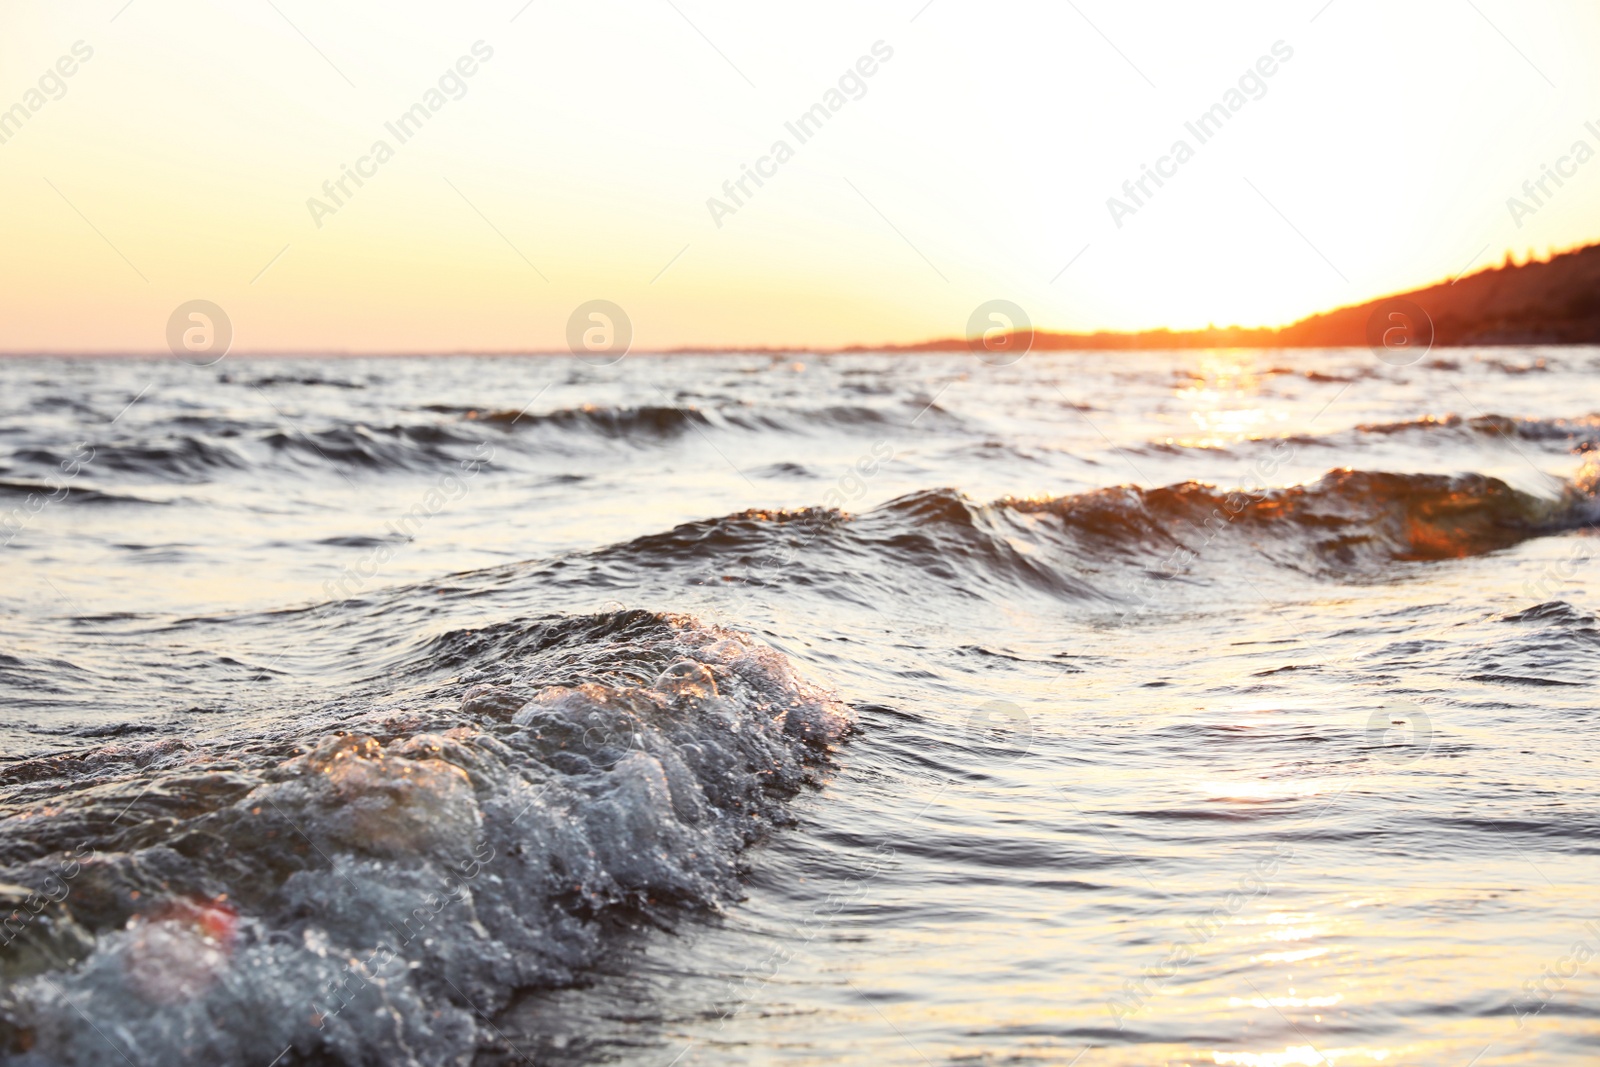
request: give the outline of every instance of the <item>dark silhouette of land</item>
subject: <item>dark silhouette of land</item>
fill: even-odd
[[[1422,307],[1433,321],[1435,346],[1557,344],[1600,344],[1600,243],[1520,265],[1510,263],[1436,285],[1314,315],[1282,328],[1217,327],[1188,331],[1159,330],[1081,334],[1035,331],[1032,350],[1116,349],[1335,347],[1368,345],[1368,321],[1393,300],[1406,299]],[[955,351],[969,348],[968,339],[950,338],[900,346],[853,346],[841,351]]]

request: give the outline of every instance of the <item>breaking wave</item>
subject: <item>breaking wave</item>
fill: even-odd
[[[781,654],[747,636],[680,617],[632,612],[555,617],[441,635],[409,674],[459,673],[359,709],[342,704],[316,711],[296,732],[207,747],[177,740],[112,743],[90,753],[10,764],[4,777],[16,796],[0,831],[0,902],[8,913],[0,956],[0,1037],[18,1065],[210,1062],[214,1064],[315,1063],[460,1064],[494,1040],[485,1022],[516,989],[567,984],[617,930],[723,905],[739,896],[739,852],[787,819],[785,802],[819,775],[850,720],[839,700],[799,677]]]

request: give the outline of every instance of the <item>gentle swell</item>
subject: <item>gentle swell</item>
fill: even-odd
[[[937,582],[964,596],[986,599],[1028,588],[1071,599],[1116,599],[1115,570],[1173,573],[1254,558],[1299,571],[1331,577],[1362,577],[1401,562],[1445,560],[1487,553],[1533,537],[1583,526],[1599,519],[1592,468],[1555,498],[1536,497],[1483,474],[1439,475],[1335,470],[1313,484],[1248,494],[1192,482],[1152,489],[1124,486],[1059,497],[1007,498],[983,506],[953,488],[913,492],[858,516],[831,509],[755,510],[687,524],[591,554],[604,566],[661,566],[705,574],[701,580],[829,590],[831,595],[858,599],[878,585],[886,596],[918,583]]]

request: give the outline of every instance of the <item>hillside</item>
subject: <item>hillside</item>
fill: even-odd
[[[1311,316],[1280,329],[1229,327],[1190,331],[1099,332],[1090,334],[1036,332],[1032,347],[1036,350],[1261,347],[1330,347],[1367,345],[1367,321],[1379,306],[1398,298],[1411,300],[1426,310],[1435,325],[1435,346],[1538,344],[1600,344],[1600,246],[1596,244],[1554,256],[1549,260],[1487,269],[1467,277]],[[969,347],[965,338],[950,338],[898,347],[899,351],[953,351]]]

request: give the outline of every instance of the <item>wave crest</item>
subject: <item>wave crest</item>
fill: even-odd
[[[114,1063],[125,1045],[145,1061],[257,1064],[281,1051],[354,1063],[440,1064],[466,1062],[480,1039],[479,1011],[494,1012],[519,988],[562,984],[597,953],[618,921],[667,921],[675,908],[717,908],[738,896],[739,851],[786,819],[785,800],[812,779],[850,723],[843,704],[797,675],[783,655],[749,637],[681,617],[628,612],[503,625],[491,634],[461,630],[434,643],[469,669],[463,677],[409,695],[406,702],[320,724],[289,750],[261,741],[240,754],[203,750],[174,753],[131,802],[112,784],[74,776],[39,796],[26,855],[11,847],[3,879],[41,893],[76,843],[90,846],[59,895],[0,950],[7,985],[0,999],[0,1035],[22,1062]],[[80,1009],[119,1044],[83,1025]],[[89,767],[56,763],[69,777]]]

